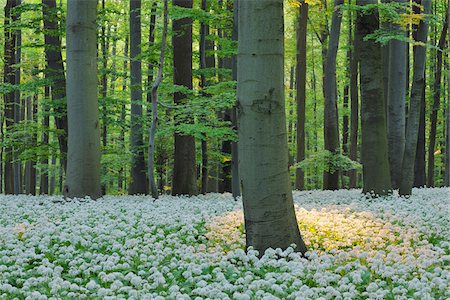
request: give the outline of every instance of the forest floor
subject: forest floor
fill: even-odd
[[[90,200],[63,202],[57,197],[0,196],[0,299],[83,299],[295,299],[448,299],[450,295],[450,189],[414,189],[414,196],[408,199],[394,196],[376,199],[364,199],[358,191],[314,192],[295,192],[296,211],[303,237],[310,250],[305,260],[290,248],[284,251],[270,250],[259,260],[254,250],[245,251],[242,205],[229,195],[213,194],[191,198],[163,196],[156,202],[147,197],[109,197],[96,201]]]

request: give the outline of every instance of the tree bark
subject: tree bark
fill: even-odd
[[[55,115],[55,124],[57,128],[61,132],[58,137],[61,159],[64,169],[66,171],[67,151],[68,125],[67,114],[66,85],[66,81],[63,62],[62,53],[61,39],[58,33],[58,18],[56,0],[42,0],[45,37],[46,77],[52,80],[51,91],[52,96],[53,108]]]
[[[240,188],[239,169],[238,165],[239,159],[238,142],[234,141],[231,145],[232,161],[231,167],[232,177],[232,194],[235,201],[241,193]],[[234,0],[233,5],[233,25],[232,40],[238,42],[238,32],[239,22],[238,18],[239,14],[239,0]],[[233,55],[232,60],[232,76],[234,81],[237,81],[237,71],[238,67],[237,60],[237,55]],[[238,131],[237,106],[235,105],[232,110],[232,114],[231,117],[234,130]]]
[[[157,107],[158,99],[158,88],[162,80],[163,74],[165,56],[166,48],[166,43],[168,27],[168,0],[164,0],[163,30],[161,44],[161,49],[157,76],[152,86],[151,94],[152,112],[152,121],[149,130],[148,158],[149,159],[148,168],[149,187],[151,195],[154,199],[158,199],[158,189],[156,184],[155,175],[155,140],[156,130],[158,118],[158,111]]]
[[[267,248],[286,248],[293,244],[297,244],[297,250],[304,253],[306,248],[300,234],[295,214],[289,177],[284,88],[284,55],[283,0],[260,0],[258,1],[239,1],[238,85],[239,148],[241,184],[243,196],[246,237],[247,246],[252,246],[262,255]]]
[[[362,152],[363,174],[364,184],[362,192],[366,194],[370,193],[376,196],[381,195],[385,195],[391,193],[391,182],[389,169],[385,106],[383,94],[383,79],[382,56],[382,50],[379,44],[372,40],[365,40],[366,36],[375,32],[379,28],[378,9],[374,9],[368,14],[358,13],[356,24],[357,26],[357,34],[362,38],[358,46],[360,63],[361,113],[362,139]],[[357,5],[361,6],[365,5],[376,4],[377,0],[357,0]]]
[[[4,32],[4,62],[3,69],[4,83],[15,85],[15,73],[12,66],[15,64],[15,46],[16,44],[15,39],[17,38],[10,27],[12,20],[12,10],[17,4],[16,0],[8,0],[5,5]],[[5,194],[14,194],[14,183],[13,160],[13,150],[11,146],[5,146],[4,179],[4,190]],[[3,95],[4,99],[4,113],[6,129],[8,131],[14,123],[14,92],[8,92]]]
[[[174,160],[172,190],[172,195],[194,195],[198,193],[196,178],[197,174],[196,167],[195,140],[193,136],[186,135],[176,132],[174,136]],[[174,34],[172,38],[173,48],[174,80],[174,84],[183,86],[189,89],[193,89],[192,78],[192,18],[181,18],[183,19],[174,20],[172,24]],[[193,0],[173,0],[173,5],[186,8],[192,8]],[[186,95],[177,91],[174,95],[174,100],[175,104],[182,104],[186,102]],[[186,120],[189,122],[193,122],[193,120]]]
[[[124,54],[125,60],[124,58],[123,65],[124,75],[122,83],[122,91],[125,92],[127,91],[127,80],[126,71],[128,68],[128,57],[129,39],[129,35],[125,38],[124,49]],[[123,123],[121,124],[120,133],[119,139],[122,147],[125,147],[125,141],[126,119],[126,104],[124,103],[121,108],[121,119]],[[124,189],[124,181],[126,182],[126,178],[123,165],[119,171],[118,178],[118,189],[121,193]],[[125,187],[126,190],[126,183]]]
[[[441,84],[443,61],[443,53],[446,46],[445,45],[448,27],[448,18],[446,18],[439,40],[437,47],[436,57],[436,70],[434,75],[433,96],[433,104],[431,113],[430,117],[431,123],[430,128],[428,150],[428,168],[427,187],[434,187],[434,171],[436,135],[438,114],[440,107],[441,88]]]
[[[407,79],[406,68],[407,64],[406,59],[406,55],[407,43],[399,40],[390,40],[389,45],[387,95],[387,109],[389,158],[391,179],[393,188],[398,188],[401,180],[401,169],[405,144],[405,134],[406,118],[405,114],[406,90],[398,87],[406,86]],[[400,25],[394,24],[390,24],[392,30],[401,30]],[[395,0],[395,2],[401,3],[405,3],[407,0]],[[399,11],[401,14],[403,11]]]
[[[399,190],[400,195],[405,196],[411,195],[414,182],[414,173],[415,161],[419,131],[420,111],[425,75],[426,49],[424,45],[415,45],[414,57],[413,78],[411,90],[410,103],[408,113],[408,119],[406,131],[406,137],[405,148],[402,166],[402,178]],[[416,41],[420,43],[426,44],[428,35],[428,20],[422,19],[418,27],[416,37]],[[423,0],[422,4],[424,8],[423,14],[427,14],[430,12],[431,4],[431,0]]]
[[[81,198],[88,196],[94,199],[101,197],[100,170],[100,136],[97,85],[97,62],[96,57],[97,49],[97,38],[96,25],[97,5],[96,1],[67,1],[67,21],[66,25],[67,39],[67,92],[69,132],[67,178],[64,193],[70,198]]]
[[[50,87],[45,85],[44,92],[44,100],[42,106],[42,111],[43,115],[42,122],[43,129],[42,138],[42,144],[49,146],[49,133],[48,133],[50,122],[49,114],[49,110],[47,102],[49,101],[50,93]],[[40,181],[40,195],[49,195],[49,175],[48,177],[49,171],[49,158],[46,154],[41,161],[41,165],[45,166],[45,170],[41,172]]]
[[[342,19],[341,7],[345,1],[342,0],[335,0],[328,45],[324,76],[324,114],[324,135],[325,149],[333,153],[340,153],[339,138],[339,126],[338,121],[337,98],[336,67],[336,62]],[[327,190],[334,190],[339,189],[339,171],[334,171],[333,173],[326,171],[324,174],[324,184],[323,188]]]
[[[426,162],[425,164],[426,155],[425,148],[426,150],[425,142],[426,144],[425,138],[426,139],[425,132],[425,128],[426,104],[425,94],[426,86],[426,79],[425,79],[420,107],[420,113],[419,130],[417,144],[415,161],[414,170],[414,180],[413,187],[418,187],[418,188],[426,186]]]
[[[297,164],[305,159],[305,129],[306,117],[305,113],[306,109],[306,77],[307,71],[306,67],[307,51],[307,33],[308,11],[308,4],[303,0],[299,9],[299,15],[297,19],[296,29],[297,33],[297,44],[296,67],[296,91],[297,113],[297,122],[296,126],[297,136],[296,140],[297,156],[296,158]],[[301,190],[305,190],[305,176],[304,171],[300,168],[296,168],[296,189]]]
[[[130,170],[131,180],[128,191],[130,195],[143,194],[147,194],[147,181],[144,154],[142,124],[142,64],[139,57],[141,54],[141,0],[130,0],[130,55],[131,61],[130,65],[131,103],[131,120],[130,143],[130,148],[132,155],[131,165]]]

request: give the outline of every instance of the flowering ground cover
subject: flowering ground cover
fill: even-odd
[[[364,199],[358,191],[316,192],[295,192],[297,216],[300,228],[310,251],[304,259],[290,248],[284,251],[279,249],[269,250],[259,259],[253,249],[245,250],[242,204],[232,200],[231,196],[215,194],[190,198],[164,196],[156,202],[147,197],[109,197],[96,201],[89,200],[62,202],[56,197],[0,196],[0,299],[287,299],[450,299],[450,189],[422,189],[414,191],[414,196],[408,199],[393,197],[377,199]]]

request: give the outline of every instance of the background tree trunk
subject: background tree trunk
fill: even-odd
[[[379,27],[378,11],[374,9],[368,14],[358,13],[356,25],[359,37],[361,35],[361,41],[358,46],[360,63],[361,112],[362,140],[362,152],[363,174],[364,182],[363,193],[373,193],[376,195],[385,195],[391,193],[391,182],[389,170],[385,104],[383,94],[383,83],[382,50],[379,43],[372,40],[365,40],[366,36],[375,32]],[[377,0],[357,0],[357,4],[361,6],[363,5],[376,4]]]
[[[407,43],[399,40],[391,40],[389,43],[388,71],[387,94],[387,119],[389,155],[389,160],[392,185],[394,189],[398,188],[401,178],[401,169],[405,144],[405,134],[406,118],[405,114],[406,90],[400,87],[406,86],[407,79],[406,68],[407,64],[406,59],[406,55]],[[390,24],[392,30],[401,31],[400,25],[394,24]],[[395,2],[402,3],[406,3],[406,0],[395,0]],[[403,11],[398,12],[403,14]]]
[[[413,78],[411,90],[410,103],[408,111],[408,118],[406,132],[406,139],[404,156],[402,166],[402,178],[399,190],[400,195],[407,196],[411,195],[412,189],[414,182],[414,171],[418,137],[419,133],[420,111],[425,75],[426,48],[422,45],[415,45],[414,57]],[[424,19],[420,22],[416,36],[416,41],[424,44],[427,42],[428,32],[428,21]],[[424,8],[423,14],[429,14],[431,7],[431,0],[423,0],[422,4]]]
[[[446,49],[445,43],[447,34],[448,26],[448,18],[446,18],[439,40],[437,47],[438,49],[436,55],[436,69],[434,77],[433,94],[433,104],[431,113],[430,117],[431,123],[430,128],[428,150],[428,168],[427,187],[434,187],[434,171],[436,136],[438,114],[440,107],[441,88],[441,84],[443,61],[443,54],[445,47]]]
[[[334,0],[334,8],[327,52],[323,84],[324,88],[324,135],[325,149],[333,153],[340,153],[339,138],[338,112],[337,107],[337,94],[336,71],[336,60],[339,43],[340,31],[342,20],[342,15],[340,7],[345,2],[342,0]],[[335,171],[334,173],[328,172],[324,172],[324,189],[333,190],[339,189],[339,171]]]
[[[58,136],[61,160],[65,171],[66,168],[67,154],[68,124],[67,117],[66,83],[64,68],[61,49],[62,49],[61,40],[58,34],[58,17],[56,4],[56,0],[42,0],[43,8],[43,12],[45,39],[46,77],[52,80],[51,91],[53,105],[53,110],[55,114],[55,125],[61,132]]]
[[[174,150],[174,160],[172,190],[172,195],[194,195],[198,193],[196,178],[197,174],[196,167],[195,140],[193,136],[189,136],[178,133],[175,133]],[[173,47],[174,80],[174,84],[183,86],[189,89],[193,89],[192,78],[192,18],[182,18],[184,19],[173,20],[173,30],[174,34],[172,39]],[[173,0],[173,5],[188,8],[192,8],[193,0]],[[176,91],[174,95],[174,100],[175,104],[183,104],[186,100],[186,95]],[[189,123],[194,120],[188,120]]]
[[[299,163],[305,159],[305,128],[306,114],[305,116],[306,108],[306,76],[307,72],[306,68],[307,48],[307,33],[308,11],[308,4],[303,0],[299,9],[299,15],[297,18],[296,30],[297,34],[297,44],[296,67],[296,91],[297,113],[297,120],[296,124],[297,138],[296,140],[297,152],[296,162]],[[305,176],[304,171],[300,168],[296,168],[296,189],[301,190],[305,189]]]
[[[288,169],[288,158],[284,90],[284,52],[283,23],[283,0],[260,0],[258,1],[239,1],[238,91],[239,148],[241,184],[243,197],[247,246],[253,246],[262,255],[267,248],[286,248],[293,244],[297,244],[297,250],[303,253],[307,250],[300,235],[294,209]]]
[[[96,1],[68,1],[67,8],[67,90],[69,131],[67,179],[64,193],[70,198],[81,198],[88,196],[95,199],[101,196],[100,172],[100,136],[97,87],[97,75],[96,42],[97,38],[96,29]]]
[[[147,194],[147,183],[145,162],[144,157],[142,123],[142,65],[140,56],[141,54],[141,0],[130,0],[130,55],[131,61],[130,65],[131,107],[131,120],[130,143],[130,148],[132,153],[132,157],[130,171],[131,179],[128,191],[130,195],[143,194]]]

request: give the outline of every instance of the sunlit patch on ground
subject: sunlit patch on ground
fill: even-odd
[[[146,197],[108,197],[96,202],[88,200],[83,202],[55,203],[56,198],[46,197],[0,196],[0,299],[118,299],[413,299],[448,299],[450,295],[450,253],[449,220],[450,194],[448,189],[414,190],[414,196],[409,199],[394,197],[378,199],[364,199],[358,191],[316,192],[295,192],[296,211],[302,235],[310,250],[306,260],[292,250],[270,250],[260,259],[252,249],[245,251],[245,238],[241,203],[233,201],[230,195],[210,195],[191,198],[175,197],[162,197],[157,203]]]

